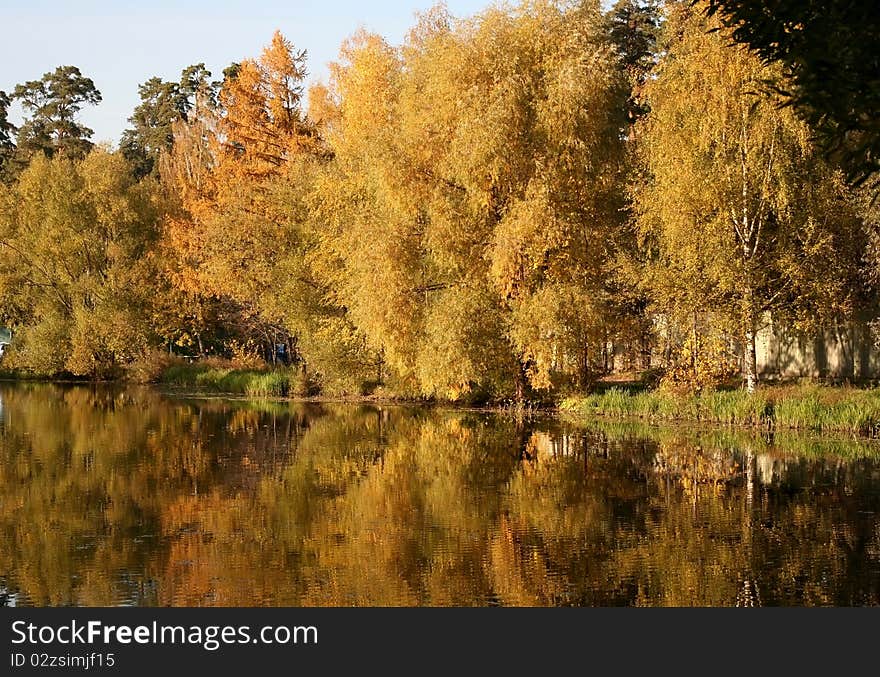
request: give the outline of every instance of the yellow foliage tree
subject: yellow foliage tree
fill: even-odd
[[[551,2],[533,2],[511,9],[490,9],[471,19],[457,21],[438,8],[422,17],[402,48],[394,49],[377,36],[361,33],[345,44],[320,106],[330,123],[327,137],[336,157],[332,170],[318,186],[317,210],[329,226],[321,238],[338,296],[375,349],[381,349],[392,368],[426,394],[459,395],[477,387],[522,395],[527,376],[534,386],[547,387],[551,371],[568,369],[586,381],[604,347],[597,327],[611,324],[613,302],[608,291],[616,276],[616,258],[623,241],[621,185],[624,175],[622,130],[625,124],[626,86],[596,2],[573,6]],[[578,304],[570,313],[557,313],[558,331],[535,330],[534,317],[570,302]],[[464,333],[457,329],[466,316],[469,324]]]
[[[865,235],[841,178],[826,166],[811,146],[809,130],[790,108],[780,106],[765,84],[778,80],[779,73],[743,47],[730,44],[729,36],[692,3],[669,3],[668,43],[665,57],[645,88],[651,112],[641,123],[637,136],[646,179],[635,190],[640,231],[650,261],[644,276],[657,310],[671,322],[692,324],[694,314],[736,336],[742,348],[744,381],[751,392],[757,386],[756,335],[766,315],[815,323],[851,308],[859,285],[856,280]]]
[[[98,377],[110,376],[141,353],[151,340],[149,321],[151,270],[145,259],[156,239],[158,212],[152,183],[135,183],[121,154],[97,149],[78,162],[59,156],[51,160],[37,154],[12,187],[0,189],[0,306],[4,312],[3,322],[14,327],[16,339],[7,364],[46,375],[62,372]]]

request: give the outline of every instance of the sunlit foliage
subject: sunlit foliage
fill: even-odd
[[[98,377],[109,376],[145,348],[151,338],[148,320],[150,270],[144,258],[157,237],[157,209],[148,184],[134,183],[121,156],[98,150],[77,162],[61,154],[51,159],[37,155],[12,187],[0,190],[0,302],[4,323],[15,328],[15,343],[5,363],[44,374],[61,372]]]
[[[587,3],[572,9],[541,1],[511,10],[491,9],[469,20],[455,20],[439,8],[423,16],[399,50],[375,35],[360,33],[344,45],[327,96],[337,111],[329,116],[328,140],[335,153],[333,172],[319,186],[319,213],[330,224],[322,243],[336,261],[334,285],[356,324],[400,377],[413,379],[422,392],[454,397],[478,387],[497,391],[522,390],[526,376],[536,388],[549,387],[553,372],[567,372],[586,382],[612,326],[616,300],[607,293],[614,278],[617,249],[621,243],[622,132],[626,89],[598,8]]]
[[[260,54],[231,64],[216,83],[202,64],[185,68],[178,83],[148,78],[118,152],[93,148],[77,112],[101,99],[93,83],[73,67],[63,67],[0,96],[0,256],[0,320],[16,335],[5,365],[47,374],[108,376],[133,363],[158,364],[157,354],[234,359],[243,369],[265,362],[300,371],[294,381],[332,393],[437,398],[466,402],[547,400],[574,389],[585,391],[612,371],[660,368],[668,385],[687,390],[710,389],[741,371],[750,390],[757,385],[755,337],[768,321],[806,335],[838,322],[877,316],[877,224],[872,209],[814,149],[814,131],[775,91],[787,74],[731,40],[731,33],[699,3],[622,0],[613,4],[533,0],[456,18],[440,5],[420,15],[400,46],[362,30],[343,42],[327,82],[314,83],[307,95],[308,55],[277,31]],[[8,120],[13,98],[24,104],[25,119],[17,130]]]
[[[689,3],[670,3],[667,54],[645,89],[651,112],[642,122],[638,142],[645,171],[644,181],[634,189],[639,224],[649,262],[643,282],[649,286],[652,300],[667,319],[693,329],[700,321],[721,326],[744,347],[743,369],[750,391],[756,386],[755,336],[766,316],[814,325],[852,310],[859,293],[858,270],[866,239],[851,196],[842,179],[829,168],[811,146],[809,129],[789,107],[782,107],[763,86],[775,73],[744,47],[730,44],[727,35]]]

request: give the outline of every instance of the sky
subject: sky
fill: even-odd
[[[80,120],[95,131],[92,141],[117,143],[134,107],[139,103],[137,86],[154,75],[177,82],[182,69],[191,64],[204,62],[217,80],[228,64],[259,55],[277,28],[298,48],[308,50],[310,81],[327,78],[327,63],[335,60],[340,43],[360,27],[382,34],[393,44],[399,44],[414,21],[415,14],[436,4],[434,0],[311,0],[190,0],[126,1],[68,0],[0,0],[0,90],[10,92],[16,84],[37,78],[61,65],[74,65],[92,79],[104,98],[100,105],[82,109]],[[490,4],[490,0],[445,0],[451,14],[468,17]],[[13,109],[10,121],[19,122],[19,113]]]

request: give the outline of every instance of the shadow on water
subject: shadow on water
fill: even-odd
[[[146,389],[21,384],[0,386],[0,605],[322,605],[872,605],[880,603],[880,449],[876,442],[781,436],[771,439],[721,430],[643,428],[621,424],[580,427],[558,420],[517,421],[485,413],[374,406],[177,399]]]

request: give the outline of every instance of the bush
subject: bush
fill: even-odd
[[[290,392],[292,396],[299,397],[312,397],[321,394],[321,387],[317,380],[310,374],[301,370],[296,370],[296,372],[290,376]]]
[[[127,379],[136,383],[157,383],[172,366],[184,364],[183,360],[162,350],[148,349],[141,354],[138,358],[127,367],[126,372]]]

